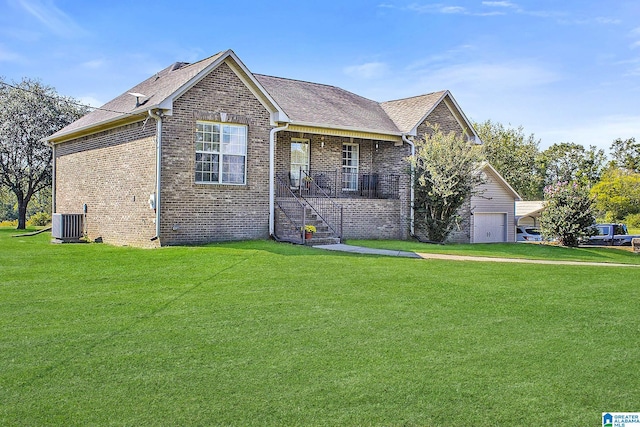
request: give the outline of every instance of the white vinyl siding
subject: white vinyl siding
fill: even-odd
[[[487,229],[491,223],[486,221],[498,221],[497,216],[504,217],[504,232],[501,242],[516,242],[515,229],[515,199],[513,193],[507,189],[502,185],[497,177],[493,175],[490,171],[487,171],[487,182],[479,187],[480,194],[471,198],[472,220],[472,229],[471,243],[487,242],[486,232],[490,233],[490,239],[496,239],[496,230]],[[491,220],[477,215],[490,214],[496,216]],[[481,226],[477,226],[480,220]],[[485,221],[483,226],[482,224],[483,219]]]

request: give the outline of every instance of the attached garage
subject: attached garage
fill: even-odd
[[[471,197],[471,243],[489,243],[516,242],[515,223],[515,202],[520,199],[518,194],[490,164],[486,164],[483,170],[487,181],[480,188],[479,194]]]

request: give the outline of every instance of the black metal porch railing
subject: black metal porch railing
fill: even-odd
[[[287,240],[296,243],[304,244],[304,227],[306,224],[306,217],[307,207],[294,193],[290,187],[288,180],[284,180],[280,175],[276,175],[276,191],[277,197],[275,202],[286,219],[286,221],[275,221],[275,235],[280,239]]]
[[[336,237],[342,239],[342,217],[343,211],[342,206],[337,204],[331,199],[329,194],[306,172],[301,170],[300,177],[301,177],[300,184],[305,186],[309,190],[307,194],[300,190],[300,197],[306,201],[316,214],[328,227]],[[313,203],[308,199],[313,197]]]
[[[366,173],[344,173],[340,170],[324,171],[312,169],[308,172],[302,170],[299,175],[292,178],[289,172],[277,174],[282,180],[290,183],[288,188],[300,195],[311,197],[320,196],[326,196],[334,198],[357,198],[380,199],[399,199],[399,191],[400,175],[392,174]],[[284,190],[279,196],[286,196]]]

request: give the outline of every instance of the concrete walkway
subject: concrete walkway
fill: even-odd
[[[327,250],[364,254],[380,255],[401,257],[416,258],[421,258],[421,256],[413,252],[406,252],[394,250],[379,249],[369,248],[357,246],[342,244],[331,244],[327,245],[316,245],[312,247]]]
[[[329,245],[318,245],[313,247],[320,249],[362,254],[366,254],[390,256],[413,258],[442,260],[461,261],[490,262],[538,264],[555,265],[595,266],[612,267],[640,267],[640,265],[613,263],[585,262],[573,261],[535,260],[530,259],[508,258],[502,258],[471,256],[454,255],[427,253],[419,253],[380,249],[376,249],[356,246],[343,244],[333,244]]]

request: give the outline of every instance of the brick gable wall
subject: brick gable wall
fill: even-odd
[[[165,119],[163,134],[161,238],[163,245],[185,244],[244,239],[262,239],[268,237],[269,199],[269,144],[270,118],[268,112],[230,68],[224,62],[174,102],[173,115]],[[248,124],[247,173],[246,185],[195,184],[195,120],[220,117],[220,113],[227,113],[227,122]]]

